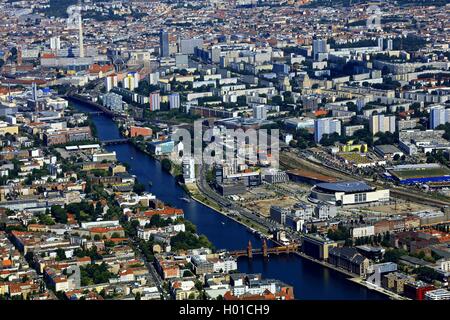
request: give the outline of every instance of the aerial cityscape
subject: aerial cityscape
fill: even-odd
[[[188,0],[0,0],[0,281],[0,300],[222,300],[227,302],[294,300],[450,300],[450,2],[443,0]]]

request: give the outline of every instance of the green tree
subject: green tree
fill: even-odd
[[[58,205],[55,205],[51,207],[51,214],[56,221],[56,222],[61,223],[67,223],[67,213],[65,209]]]
[[[167,172],[171,172],[172,168],[172,164],[170,160],[166,158],[164,158],[163,160],[162,158],[161,165],[163,170]]]
[[[136,182],[133,187],[133,192],[134,192],[139,195],[141,195],[144,191],[145,193],[145,187],[142,183]]]

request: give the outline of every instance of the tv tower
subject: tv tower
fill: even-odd
[[[79,3],[78,25],[79,27],[79,54],[80,58],[84,58],[85,57],[84,48],[84,44],[83,27],[83,23],[81,11],[82,11],[82,1],[80,0]]]

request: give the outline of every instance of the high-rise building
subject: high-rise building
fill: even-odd
[[[111,92],[104,95],[102,101],[103,99],[103,106],[113,111],[118,112],[123,111],[123,105],[122,96],[118,94]]]
[[[153,92],[155,93],[151,93],[149,99],[150,107],[150,111],[155,111],[160,110],[161,99],[160,94],[159,92]]]
[[[159,76],[160,76],[159,72],[154,72],[156,73],[150,73],[149,76],[149,84],[152,85],[157,85],[159,81]]]
[[[179,109],[180,107],[180,95],[178,93],[174,93],[174,94],[169,95],[169,108],[172,109]]]
[[[112,90],[113,88],[118,86],[118,79],[117,75],[110,75],[106,77],[105,78],[105,84],[106,92],[108,92]]]
[[[38,92],[37,85],[34,81],[32,84],[32,100],[36,102],[37,102],[38,98]]]
[[[319,118],[321,119],[316,119],[314,125],[315,130],[314,134],[315,142],[319,144],[322,139],[323,135],[327,134],[328,135],[332,135],[330,134],[336,133],[341,136],[341,124],[340,120],[331,118]]]
[[[50,49],[53,51],[57,51],[61,49],[61,43],[59,35],[54,37],[50,38]]]
[[[388,51],[392,51],[393,49],[393,41],[392,39],[388,39],[387,42],[386,50]]]
[[[321,54],[322,55],[328,53],[330,48],[328,44],[326,39],[317,39],[313,40],[313,55],[314,59],[319,59]]]
[[[379,38],[377,39],[378,43],[378,47],[380,51],[383,50],[384,46],[384,40],[383,38]]]
[[[375,135],[379,132],[385,133],[386,132],[395,133],[396,131],[396,125],[395,116],[386,116],[382,114],[376,114],[378,115],[374,115],[370,116],[369,126],[371,134]]]
[[[169,57],[170,54],[169,49],[169,35],[167,31],[161,30],[160,33],[160,56],[163,57]]]
[[[194,54],[195,50],[195,48],[202,48],[203,46],[203,39],[199,38],[193,38],[189,39],[183,39],[179,40],[179,52],[183,54],[187,54],[189,55]]]
[[[265,105],[255,105],[257,106],[253,106],[253,117],[254,119],[263,120],[267,119],[267,109]]]
[[[140,76],[138,72],[130,72],[123,80],[123,87],[132,91],[136,89],[139,86]]]
[[[429,123],[430,128],[433,129],[437,128],[440,125],[450,122],[450,109],[445,109],[445,106],[441,105],[438,105],[431,107],[429,111],[430,112]]]
[[[175,63],[177,68],[186,68],[189,66],[189,62],[188,55],[184,54],[176,54],[175,57]]]

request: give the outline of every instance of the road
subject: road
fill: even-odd
[[[132,239],[132,246],[134,250],[136,255],[143,261],[149,272],[151,278],[157,287],[160,294],[164,296],[167,300],[167,294],[163,289],[163,281],[160,276],[157,272],[155,268],[146,258],[142,253],[139,247],[139,245],[138,240],[134,239]]]
[[[199,167],[199,179],[197,179],[197,185],[200,192],[205,196],[216,203],[225,208],[230,212],[237,213],[241,217],[247,219],[264,227],[268,230],[285,230],[287,234],[291,239],[295,240],[299,240],[299,234],[295,232],[290,229],[287,229],[282,225],[272,220],[267,219],[260,216],[255,212],[253,212],[241,206],[233,201],[226,198],[220,195],[213,190],[209,185],[206,180],[207,171],[207,167],[201,164]]]
[[[199,169],[200,173],[198,181],[198,187],[201,192],[206,196],[223,207],[228,209],[228,211],[233,211],[237,212],[242,216],[263,226],[270,230],[279,227],[277,224],[259,216],[255,213],[247,209],[242,207],[234,202],[220,195],[213,190],[209,185],[206,180],[207,167],[201,164]]]

